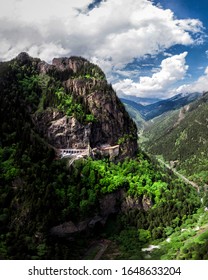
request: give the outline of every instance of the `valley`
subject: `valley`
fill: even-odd
[[[207,95],[190,97],[178,96],[167,101],[158,101],[160,106],[154,104],[135,106],[134,101],[122,103],[98,66],[81,57],[56,58],[49,64],[39,59],[30,57],[27,53],[22,53],[12,60],[0,63],[0,171],[0,259],[27,259],[31,260],[62,259],[200,259],[207,259],[207,227],[208,219],[206,210],[208,199],[207,193],[197,187],[207,185],[207,157],[206,132],[207,122],[204,118],[207,107]],[[175,112],[169,110],[174,103]],[[154,248],[150,253],[144,248]],[[202,144],[196,149],[198,143]]]
[[[206,242],[207,238],[207,205],[208,207],[207,192],[208,165],[207,158],[208,154],[207,145],[208,133],[207,118],[207,98],[208,94],[204,93],[201,97],[199,96],[187,105],[179,107],[178,109],[168,111],[157,116],[147,121],[143,118],[141,127],[141,120],[137,123],[139,139],[139,144],[143,151],[147,153],[153,160],[156,160],[176,175],[179,179],[192,186],[196,189],[199,196],[201,197],[202,209],[198,211],[201,214],[196,214],[194,223],[187,228],[187,224],[179,228],[164,241],[160,243],[153,243],[156,249],[151,250],[151,254],[149,253],[143,258],[152,259],[187,259],[187,252],[190,258],[198,259],[200,254],[199,250],[203,250],[203,246],[199,249],[201,243]],[[133,115],[130,104],[125,103],[127,110],[136,122],[135,113]]]
[[[163,161],[162,159],[158,158],[158,161],[164,165],[165,165],[167,169],[171,170],[172,172],[186,183],[194,187],[197,191],[199,193],[201,188],[200,186],[186,178],[186,177],[178,172],[172,167]]]
[[[201,97],[198,95],[197,99],[187,105],[183,106],[183,102],[179,103],[181,107],[177,109],[173,110],[172,109],[155,117],[148,121],[143,120],[142,127],[140,124],[141,122],[137,125],[139,133],[139,143],[143,150],[150,154],[158,156],[162,158],[182,174],[191,180],[202,185],[207,185],[207,158],[208,152],[207,147],[208,131],[206,114],[207,112],[207,93],[204,93]],[[132,112],[127,108],[130,114]]]

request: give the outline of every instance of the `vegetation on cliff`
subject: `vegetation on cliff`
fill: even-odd
[[[165,238],[182,226],[187,219],[192,217],[200,206],[200,201],[195,189],[183,183],[170,172],[160,167],[156,162],[154,163],[139,150],[134,158],[129,158],[137,150],[136,127],[117,98],[110,85],[107,85],[101,70],[92,65],[87,69],[88,62],[83,59],[61,60],[56,60],[54,66],[47,65],[37,59],[33,59],[22,53],[17,59],[0,64],[0,190],[0,259],[78,259],[83,258],[90,243],[98,237],[111,239],[122,252],[119,258],[130,258],[132,246],[139,248],[152,241]],[[36,116],[50,109],[62,115],[72,115],[85,125],[91,123],[92,127],[91,142],[95,143],[102,143],[103,139],[109,139],[112,144],[120,139],[123,156],[122,161],[112,162],[107,157],[99,160],[85,159],[78,160],[69,168],[67,159],[58,159],[47,138],[42,135],[36,122]],[[52,228],[70,221],[73,225],[88,224],[84,228],[64,237],[52,234]],[[92,96],[102,97],[89,103],[86,102],[90,95],[84,91],[89,86],[82,87],[84,79],[87,83],[96,76],[100,83],[99,88],[94,91]],[[102,202],[111,194],[115,202],[111,212],[104,214],[110,207]],[[103,107],[99,105],[98,100],[106,107],[102,114]],[[96,222],[95,216],[101,218],[102,222]],[[129,237],[133,245],[129,246]],[[112,128],[107,126],[112,122]],[[134,255],[136,259],[142,256]],[[113,129],[115,133],[111,136]],[[93,226],[89,223],[93,221]]]

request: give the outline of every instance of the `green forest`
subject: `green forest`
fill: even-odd
[[[61,159],[57,158],[54,150],[38,132],[34,124],[32,116],[50,108],[54,108],[58,111],[69,116],[73,115],[82,123],[97,122],[94,117],[83,103],[81,98],[77,98],[71,93],[66,91],[59,80],[59,73],[52,71],[50,75],[40,74],[37,69],[38,60],[31,60],[26,65],[16,60],[5,63],[0,63],[0,174],[0,259],[31,259],[35,260],[50,259],[73,259],[94,258],[87,253],[90,246],[95,240],[106,239],[111,243],[102,257],[108,259],[144,259],[148,258],[157,259],[208,259],[207,250],[207,237],[206,228],[208,221],[208,214],[204,210],[206,198],[201,203],[201,198],[193,187],[184,183],[171,172],[139,149],[135,157],[112,161],[107,157],[99,159],[85,158],[75,161],[69,168],[67,159]],[[67,236],[52,235],[51,229],[66,222],[71,221],[76,225],[87,220],[92,220],[96,216],[102,217],[105,222],[97,222],[92,226]],[[101,71],[92,66],[76,74],[76,78],[89,79],[93,76],[97,79],[105,79]],[[105,216],[102,204],[109,195],[113,195],[115,202],[114,211]],[[150,244],[161,246],[148,257],[142,249]],[[165,242],[167,238],[171,238],[171,242]],[[199,231],[193,229],[198,226]]]

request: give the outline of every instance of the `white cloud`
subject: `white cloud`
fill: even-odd
[[[132,0],[123,0],[119,1],[115,0],[107,1],[97,9],[92,10],[89,14],[80,16],[78,19],[80,22],[78,30],[82,35],[88,29],[88,38],[92,38],[95,48],[87,50],[88,54],[92,52],[97,57],[102,59],[111,56],[113,65],[117,68],[121,68],[128,63],[135,57],[139,57],[143,56],[147,53],[154,54],[173,45],[178,44],[188,45],[194,42],[191,33],[195,33],[201,31],[201,22],[193,19],[185,20],[176,20],[173,13],[169,10],[164,10],[153,5],[150,1],[142,0],[138,1]],[[93,40],[95,36],[97,40]]]
[[[122,76],[126,78],[138,77],[140,75],[140,71],[139,69],[136,69],[132,70],[117,70],[113,73],[116,74],[120,76]]]
[[[171,57],[173,55],[171,53],[165,52],[162,54],[167,57]]]
[[[175,21],[178,26],[183,30],[193,32],[195,33],[200,32],[200,31],[203,27],[202,23],[201,23],[196,19],[184,19],[182,20],[177,20]]]
[[[206,68],[203,75],[197,79],[197,80],[192,83],[183,85],[174,90],[174,93],[191,93],[198,92],[200,93],[208,91],[208,67],[206,67]]]
[[[77,9],[87,8],[85,7],[92,1],[88,0],[59,0],[61,1],[53,0],[34,0],[36,1],[30,0],[0,0],[1,7],[0,12],[0,17],[7,17],[14,18],[14,15],[17,21],[20,20],[26,23],[32,23],[36,24],[41,25],[42,22],[46,21],[51,18],[57,18],[61,19],[61,18],[65,20],[71,16],[75,16],[77,13]]]
[[[0,0],[0,60],[9,60],[22,51],[26,51],[31,55],[50,62],[53,57],[76,55],[81,55],[100,65],[108,75],[109,80],[113,81],[112,74],[123,76],[128,78],[114,84],[114,88],[119,92],[127,94],[142,96],[154,96],[167,97],[170,93],[204,91],[208,89],[208,67],[202,77],[190,85],[184,85],[171,92],[170,88],[178,81],[183,79],[188,68],[185,62],[186,52],[173,56],[165,50],[177,44],[187,45],[200,43],[203,39],[203,25],[198,19],[177,19],[171,10],[165,10],[160,6],[156,6],[149,0],[103,0],[98,7],[89,11],[86,9],[93,0]],[[138,57],[144,57],[148,54],[157,55],[160,51],[168,57],[161,62],[160,68],[153,68],[151,77],[140,77],[139,81],[135,82],[131,78],[139,74],[139,69],[132,71],[124,70],[123,67]],[[208,49],[205,54],[208,56]]]
[[[8,60],[12,58],[22,51],[27,51],[31,55],[35,55],[45,60],[50,62],[54,56],[60,56],[74,54],[75,49],[71,51],[70,45],[74,45],[73,43],[76,39],[76,23],[75,23],[78,13],[77,9],[85,9],[91,1],[89,0],[39,0],[0,0],[0,39],[1,43],[0,48],[0,60]],[[79,39],[80,46],[82,43],[80,37]],[[73,34],[73,38],[70,38],[70,34]]]
[[[155,54],[177,44],[187,45],[194,44],[194,35],[202,33],[202,24],[199,20],[193,19],[176,19],[172,11],[163,9],[159,6],[155,6],[151,1],[145,0],[110,0],[102,1],[98,8],[87,11],[87,7],[93,0],[18,0],[0,0],[1,7],[0,14],[0,18],[4,24],[0,24],[0,60],[10,59],[16,55],[21,51],[28,51],[31,55],[35,54],[45,60],[51,60],[54,56],[71,55],[80,55],[97,62],[105,71],[110,73],[112,69],[117,70],[122,68],[136,57],[141,57],[148,53]],[[82,9],[83,13],[77,11]]]
[[[157,73],[154,73],[151,77],[143,76],[145,77],[140,77],[139,82],[135,82],[130,79],[126,79],[118,82],[114,84],[114,88],[116,89],[118,93],[124,93],[128,95],[143,96],[154,97],[156,96],[161,98],[166,97],[169,93],[170,87],[176,83],[184,78],[188,69],[185,59],[188,53],[186,52],[180,54],[169,57],[165,59],[161,62],[160,68]]]

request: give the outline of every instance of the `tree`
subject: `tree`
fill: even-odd
[[[151,232],[148,230],[143,229],[139,229],[138,231],[139,241],[141,241],[143,243],[147,243],[151,237]]]

